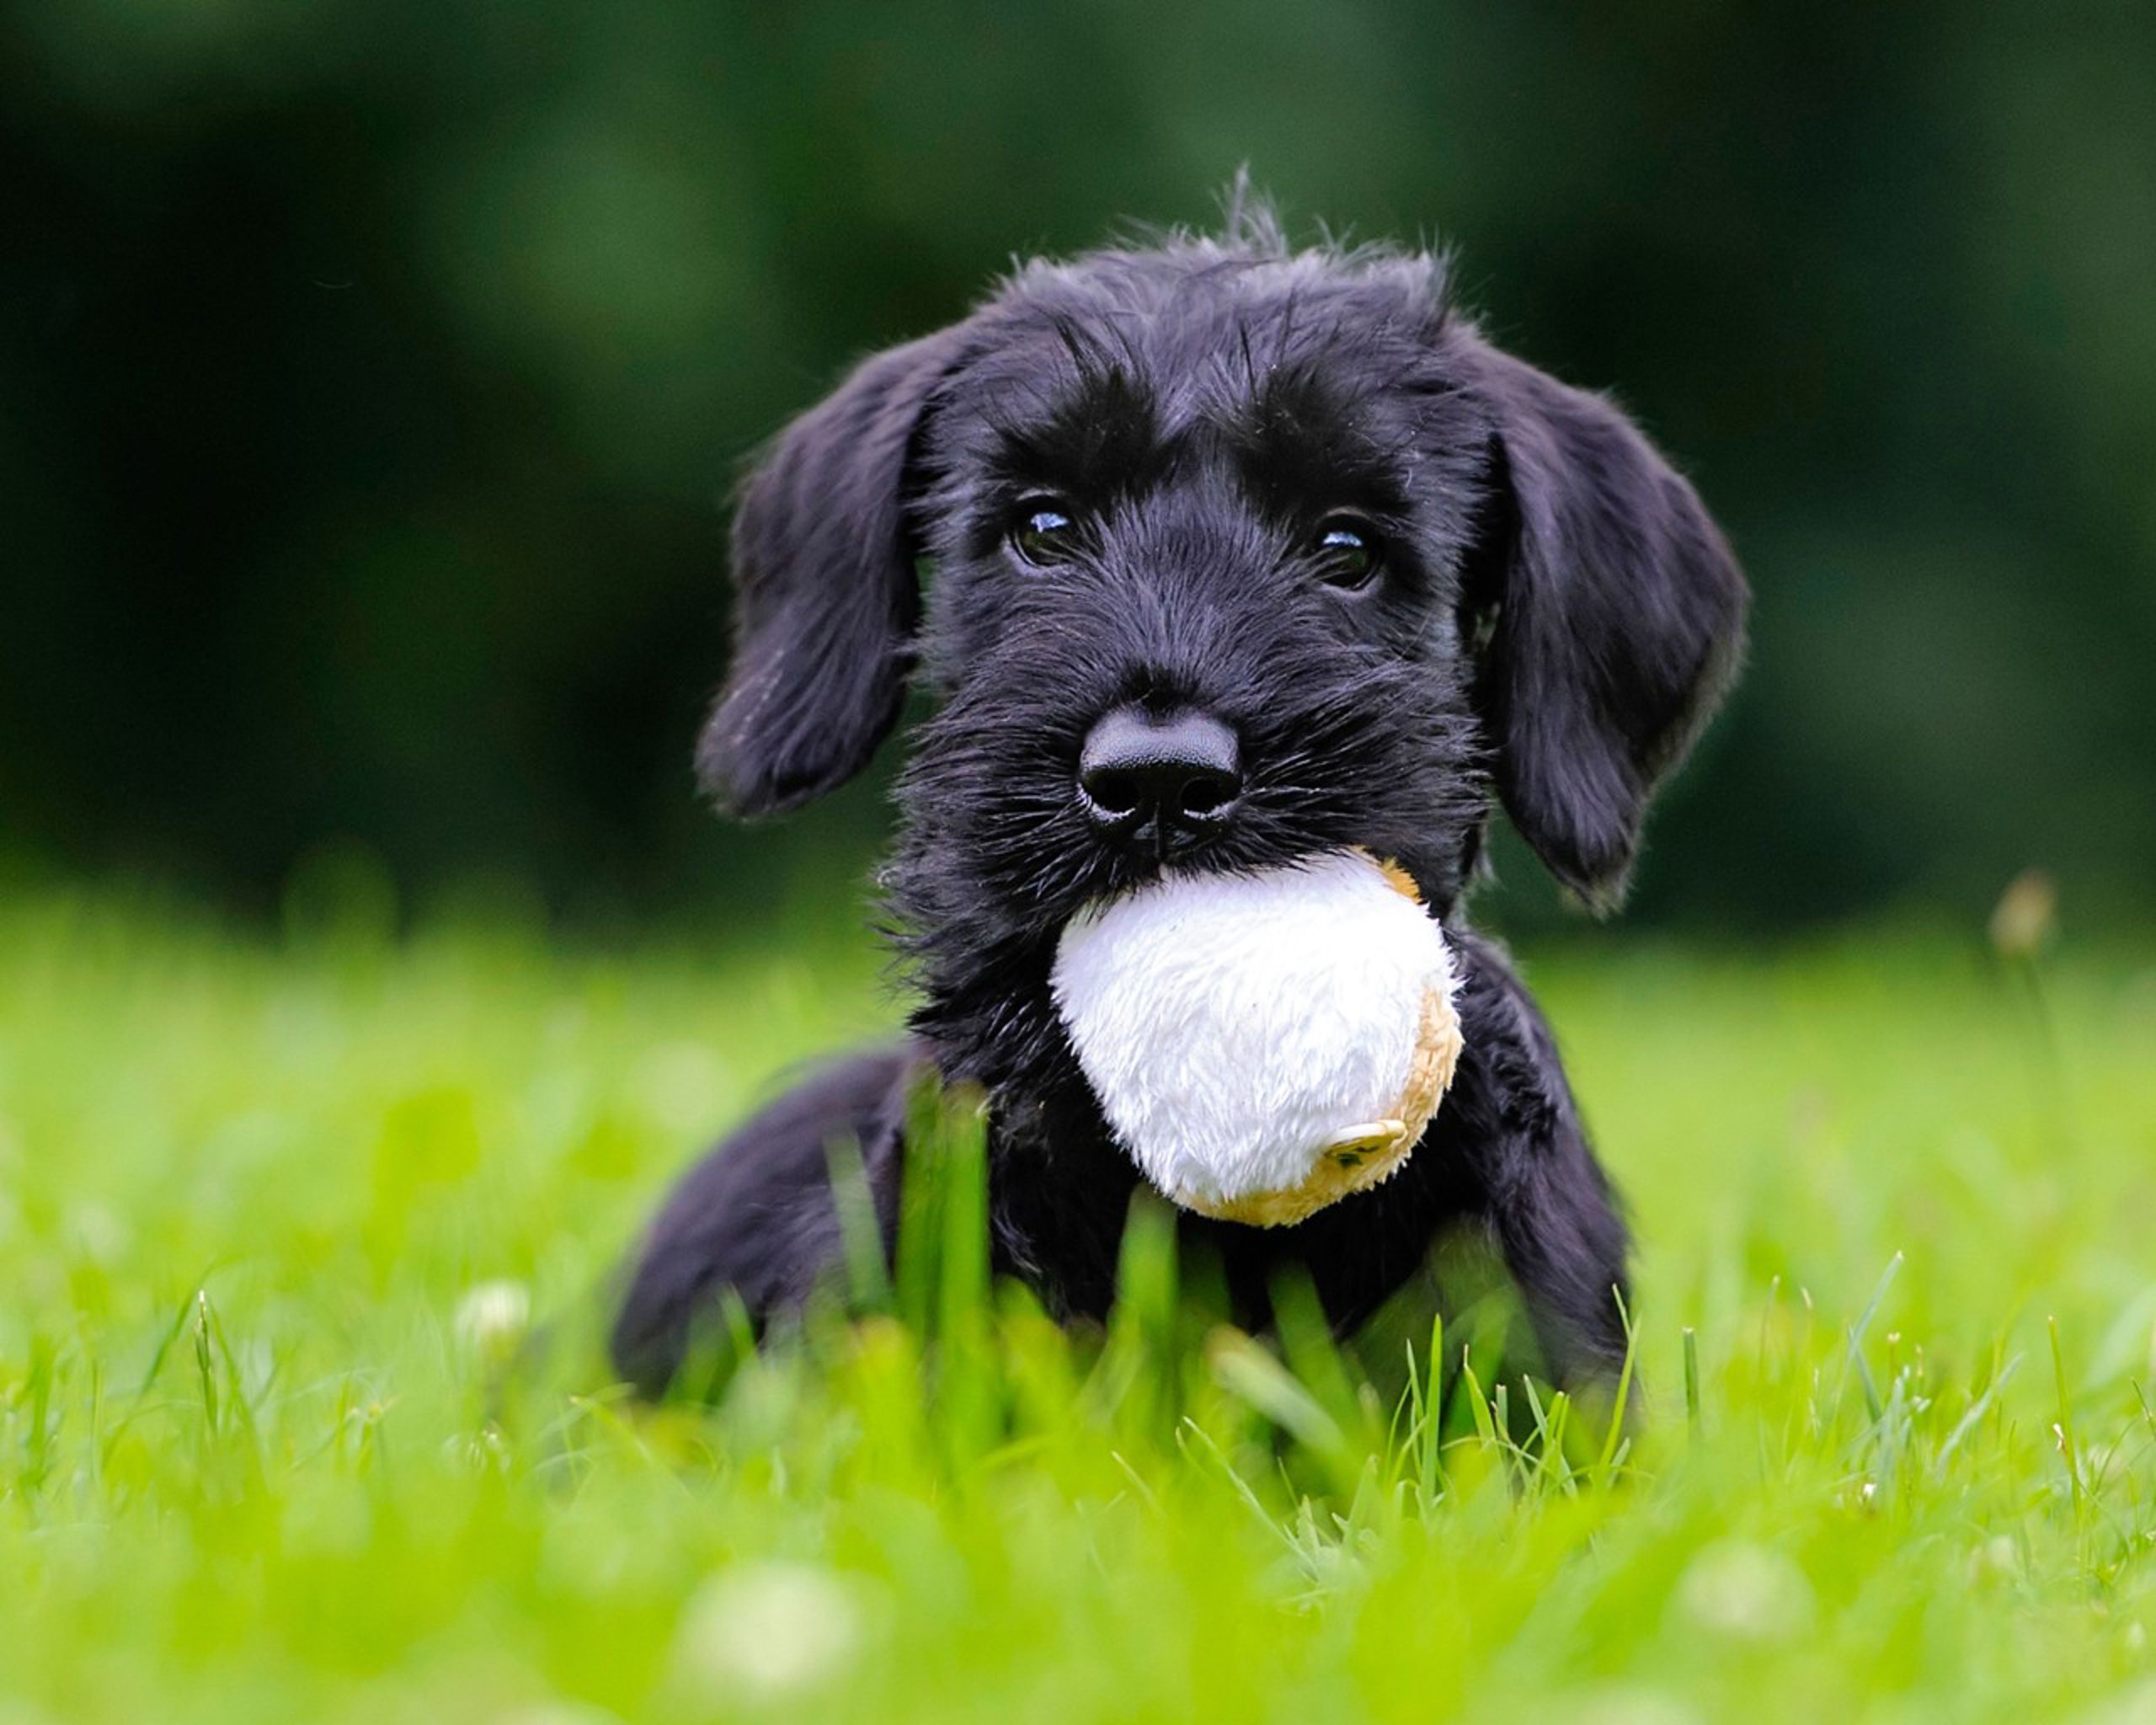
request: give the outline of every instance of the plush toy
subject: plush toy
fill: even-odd
[[[1422,1135],[1452,1077],[1462,1042],[1453,999],[1458,984],[1444,936],[1403,872],[1353,850],[1251,874],[1169,873],[1157,883],[1086,908],[1065,927],[1053,972],[1052,991],[1084,1072],[1118,1140],[1155,1187],[1176,1203],[1212,1217],[1258,1226],[1285,1226],[1396,1173]]]

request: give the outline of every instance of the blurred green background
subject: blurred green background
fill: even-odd
[[[562,913],[633,919],[702,902],[744,914],[867,861],[887,815],[873,782],[773,833],[728,830],[696,805],[686,767],[694,724],[724,661],[724,494],[742,457],[859,352],[946,322],[1017,252],[1085,247],[1125,217],[1203,222],[1239,163],[1280,198],[1296,231],[1435,238],[1458,249],[1463,295],[1503,340],[1573,382],[1616,390],[1695,478],[1745,558],[1758,593],[1753,665],[1736,703],[1664,807],[1635,908],[1647,919],[1747,931],[1879,911],[1978,911],[2025,863],[2048,865],[2084,911],[2146,916],[2156,853],[2156,8],[2044,5],[1396,4],[963,7],[248,0],[60,0],[13,13],[0,67],[0,854],[18,871],[136,872],[258,907],[330,856],[424,895],[509,880]],[[1541,915],[1548,889],[1515,865],[1519,916]]]

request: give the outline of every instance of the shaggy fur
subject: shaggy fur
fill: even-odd
[[[1484,1223],[1521,1288],[1556,1375],[1591,1378],[1620,1360],[1626,1237],[1581,1128],[1550,1033],[1497,949],[1469,929],[1462,910],[1494,798],[1557,879],[1599,910],[1621,896],[1650,795],[1714,707],[1737,662],[1746,594],[1732,556],[1692,490],[1619,411],[1497,350],[1449,303],[1439,259],[1386,249],[1291,251],[1266,212],[1237,210],[1221,238],[1182,237],[1022,268],[961,323],[870,359],[780,437],[744,486],[734,529],[736,664],[697,755],[711,788],[746,816],[796,807],[856,773],[894,723],[909,675],[934,697],[899,789],[903,833],[887,884],[920,994],[910,1047],[841,1065],[755,1119],[688,1176],[651,1231],[613,1336],[618,1369],[651,1392],[671,1378],[696,1324],[731,1287],[757,1320],[805,1298],[839,1253],[822,1147],[837,1134],[857,1139],[886,1228],[895,1213],[905,1073],[922,1060],[989,1092],[993,1261],[1066,1316],[1103,1313],[1137,1171],[1112,1140],[1054,1010],[1049,980],[1060,931],[1085,904],[1178,868],[1249,870],[1355,846],[1405,868],[1455,953],[1465,1054],[1424,1143],[1396,1178],[1290,1228],[1262,1231],[1183,1216],[1185,1244],[1217,1255],[1246,1322],[1262,1322],[1275,1268],[1298,1262],[1344,1332],[1418,1268],[1448,1224]],[[1115,709],[1209,714],[1238,740],[1241,791],[1225,820],[1135,843],[1103,827],[1077,789],[1079,757],[1097,722]],[[1375,553],[1371,579],[1347,579],[1325,533],[1344,519]],[[1046,540],[1027,531],[1049,504],[1064,526]]]

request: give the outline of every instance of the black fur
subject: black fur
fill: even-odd
[[[1438,1231],[1462,1219],[1486,1223],[1529,1302],[1553,1370],[1572,1380],[1605,1372],[1621,1357],[1625,1236],[1580,1126],[1549,1032],[1503,960],[1463,919],[1493,794],[1556,875],[1598,908],[1622,894],[1649,796],[1716,703],[1737,660],[1746,595],[1733,558],[1693,492],[1617,410],[1495,350],[1449,305],[1438,260],[1385,249],[1290,252],[1265,212],[1238,211],[1220,240],[1184,238],[1023,268],[963,323],[869,360],[782,436],[744,489],[734,536],[740,628],[735,667],[698,756],[714,792],[746,814],[792,807],[857,771],[894,720],[909,664],[935,700],[900,787],[901,842],[888,878],[897,927],[921,991],[910,1049],[841,1067],[754,1120],[687,1178],[651,1233],[615,1333],[619,1369],[650,1391],[670,1378],[694,1324],[729,1284],[758,1319],[803,1298],[838,1251],[822,1147],[834,1134],[857,1137],[885,1224],[895,1212],[905,1069],[919,1060],[989,1092],[994,1262],[1067,1316],[1103,1312],[1136,1172],[1112,1140],[1053,1010],[1047,983],[1058,934],[1081,905],[1151,875],[1157,856],[1103,841],[1074,791],[1087,729],[1115,705],[1197,706],[1237,732],[1246,782],[1232,821],[1179,862],[1187,868],[1257,868],[1354,845],[1406,868],[1462,959],[1465,1055],[1428,1139],[1394,1180],[1284,1230],[1182,1220],[1219,1257],[1241,1312],[1262,1322],[1272,1270],[1291,1259],[1308,1270],[1336,1327],[1350,1330],[1422,1264]],[[1320,526],[1346,510],[1380,547],[1380,578],[1358,591],[1326,579]],[[1027,560],[1013,534],[1044,496],[1075,524],[1048,559]]]

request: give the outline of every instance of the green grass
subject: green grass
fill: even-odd
[[[740,1366],[716,1410],[639,1413],[607,1389],[593,1332],[609,1268],[675,1167],[791,1062],[891,1018],[865,948],[774,934],[760,949],[561,953],[518,932],[448,927],[394,946],[331,925],[282,945],[104,898],[42,895],[0,910],[0,1720],[556,1722],[649,1718],[1423,1720],[1463,1714],[1613,1722],[2143,1718],[2155,1703],[2156,1427],[2146,1403],[2156,1304],[2156,953],[2068,948],[2031,991],[1968,937],[1876,937],[1769,956],[1700,956],[1617,936],[1529,966],[1638,1226],[1640,1409],[1627,1434],[1506,1369],[1499,1297],[1449,1311],[1433,1383],[1426,1316],[1339,1355],[1298,1320],[1266,1343],[1217,1328],[1177,1280],[1161,1215],[1141,1211],[1110,1333],[1070,1338],[982,1277],[963,1119],[943,1130],[938,1188],[877,1309]]]

